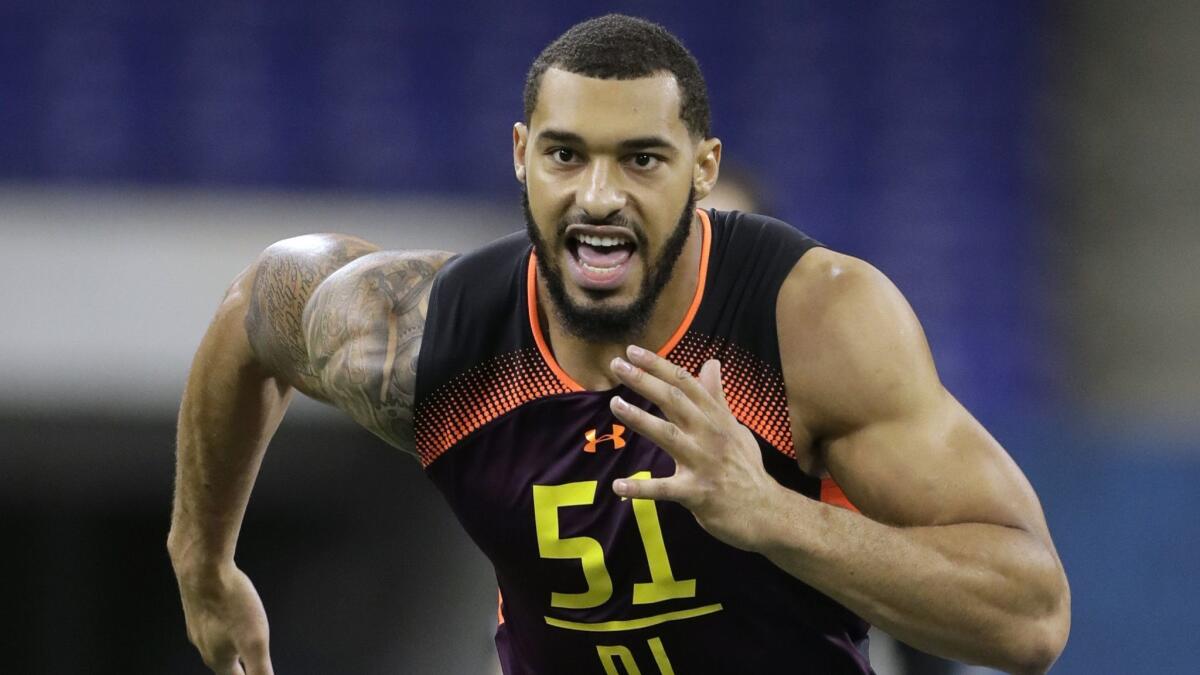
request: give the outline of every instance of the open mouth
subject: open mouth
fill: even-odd
[[[566,230],[568,259],[568,267],[575,282],[583,288],[593,290],[611,290],[621,285],[630,269],[637,253],[637,244],[632,232],[622,227],[573,225]]]

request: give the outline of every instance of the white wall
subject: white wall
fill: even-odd
[[[268,243],[303,232],[347,231],[390,248],[436,248],[461,252],[523,226],[516,191],[511,205],[449,201],[251,193],[208,193],[121,189],[50,189],[9,186],[0,189],[0,410],[162,414],[176,409],[191,356],[229,281]]]

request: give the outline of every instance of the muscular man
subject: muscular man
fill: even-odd
[[[237,534],[263,452],[294,390],[338,406],[391,445],[416,456],[495,569],[502,599],[496,639],[505,673],[867,673],[867,622],[929,652],[1017,672],[1043,672],[1061,652],[1069,627],[1068,587],[1035,494],[1005,451],[940,384],[919,324],[895,287],[869,264],[826,249],[781,222],[755,215],[694,209],[716,182],[723,145],[710,134],[706,87],[693,57],[660,26],[611,15],[579,24],[546,48],[530,69],[525,90],[525,122],[513,126],[514,172],[525,188],[526,230],[459,258],[443,252],[385,252],[352,236],[310,235],[273,244],[233,283],[195,358],[180,412],[176,501],[168,545],[178,578],[190,637],[215,673],[271,673],[266,615],[252,584],[233,562]]]

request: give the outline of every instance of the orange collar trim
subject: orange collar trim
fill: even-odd
[[[529,321],[535,341],[542,358],[561,383],[572,391],[585,391],[584,387],[579,384],[564,371],[558,363],[543,336],[538,313],[536,265],[536,253],[531,251],[527,267],[527,306]],[[670,338],[657,352],[660,356],[666,357],[685,335],[694,319],[702,300],[706,284],[711,244],[711,225],[707,212],[701,209],[695,209],[702,223],[702,246],[697,286],[687,313],[676,330]]]

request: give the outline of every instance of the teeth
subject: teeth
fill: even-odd
[[[595,247],[609,247],[627,243],[627,239],[619,237],[604,237],[584,234],[580,234],[575,237],[582,243]]]
[[[598,267],[587,264],[580,261],[579,264],[583,267],[592,272],[604,274],[609,273],[614,271],[618,266],[608,267]]]

